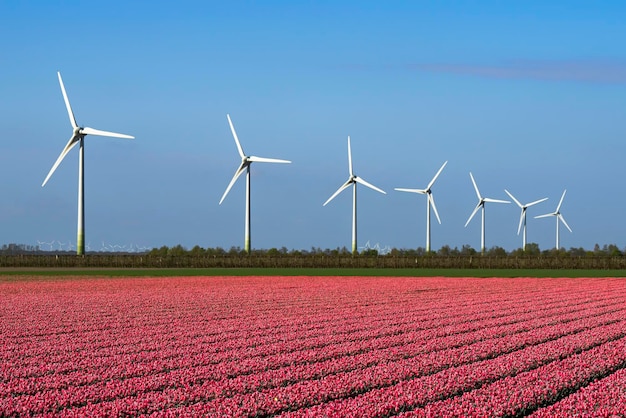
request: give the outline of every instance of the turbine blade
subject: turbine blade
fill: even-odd
[[[353,176],[353,168],[351,152],[350,136],[348,136],[348,147],[349,171],[349,175],[352,176]]]
[[[518,236],[520,233],[524,218],[525,218],[525,212],[523,209],[521,212],[519,224],[517,234]]]
[[[436,216],[438,223],[441,224],[441,221],[435,204],[434,197],[432,194],[429,194],[428,197],[432,206],[434,212]]]
[[[76,144],[80,137],[73,135],[70,139],[52,167],[42,184],[43,188],[54,172],[60,164],[63,159]]]
[[[482,205],[482,202],[479,202],[468,219],[465,225],[466,228],[467,226],[471,220],[475,215],[479,209]]]
[[[331,196],[323,205],[324,206],[325,206],[339,194],[353,183],[354,182],[350,179],[347,181],[334,193]]]
[[[509,204],[512,202],[508,201],[495,199],[489,198],[483,198],[484,202],[497,203],[504,203]]]
[[[239,153],[242,158],[246,156],[245,155],[241,145],[239,141],[233,124],[230,118],[229,114],[227,114],[227,118],[231,129],[231,131],[235,140],[237,148]]]
[[[478,188],[473,176],[471,172],[469,173],[474,187],[479,200],[482,200],[482,196],[481,196]]]
[[[357,176],[354,177],[355,181],[367,187],[379,192],[383,194],[386,194],[386,192],[379,188],[375,186],[361,178]]]
[[[533,202],[527,204],[526,207],[529,207],[542,202],[548,200],[548,198],[543,198],[538,200],[537,200]]]
[[[564,190],[564,191],[558,205],[556,210],[555,211],[555,212],[559,212],[561,206],[565,196],[566,192],[566,190]]]
[[[447,165],[448,161],[445,161],[443,165],[441,167],[428,185],[426,189],[426,190],[430,190],[433,185],[440,174],[445,167]]]
[[[505,191],[515,202],[519,207],[523,209],[524,207],[509,191],[505,189]]]
[[[291,163],[291,161],[287,160],[268,158],[252,156],[251,156],[247,159],[251,162],[256,162],[275,163]]]
[[[536,216],[534,217],[535,219],[539,218],[543,218],[552,216],[556,216],[556,214],[554,213],[548,213],[550,214],[545,214]]]
[[[60,72],[57,72],[59,81],[64,99],[64,100],[70,121],[71,124],[73,128],[74,128],[78,127],[67,95],[62,79]]]
[[[560,214],[556,216],[558,216],[558,217],[567,228],[570,232],[573,232],[565,220],[563,216],[563,215]]]
[[[244,172],[247,167],[248,164],[246,162],[242,162],[236,171],[234,175],[226,189],[222,197],[219,202],[220,206],[232,187],[241,174]]]
[[[404,192],[414,193],[425,194],[425,191],[420,189],[399,188],[394,188],[394,190]]]
[[[99,136],[112,137],[128,139],[134,139],[134,136],[106,131],[94,129],[92,128],[86,127],[80,129],[80,133],[86,135],[94,135]]]

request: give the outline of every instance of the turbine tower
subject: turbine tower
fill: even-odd
[[[475,189],[476,193],[478,197],[478,203],[464,226],[466,227],[479,209],[482,209],[482,215],[481,238],[481,254],[484,254],[485,250],[485,203],[510,203],[509,201],[499,200],[490,198],[486,198],[482,197],[471,172],[470,171],[470,176]]]
[[[573,232],[569,226],[560,212],[560,209],[564,199],[566,193],[566,189],[564,191],[555,212],[537,216],[534,218],[542,218],[552,216],[556,216],[556,245],[555,249],[558,250],[560,249],[560,240],[559,219],[563,223],[570,232]]]
[[[353,187],[353,199],[352,222],[352,254],[356,254],[357,250],[357,202],[356,198],[357,194],[357,182],[369,188],[384,194],[387,194],[383,190],[371,184],[360,177],[354,175],[352,161],[350,141],[350,136],[348,136],[348,152],[349,174],[349,179],[322,205],[325,206],[345,189],[352,185]]]
[[[88,135],[92,135],[121,138],[130,139],[134,139],[133,136],[78,126],[71,107],[62,79],[60,72],[58,72],[58,78],[73,131],[71,137],[54,164],[43,182],[42,187],[46,184],[54,172],[71,149],[77,144],[79,144],[79,163],[78,186],[78,210],[77,233],[77,240],[76,249],[77,255],[83,255],[85,251],[84,205],[84,138]]]
[[[543,198],[530,203],[524,205],[519,202],[509,191],[505,189],[505,191],[521,209],[520,219],[517,234],[519,235],[523,226],[523,244],[522,248],[526,252],[527,240],[526,212],[527,208],[534,205],[543,202],[549,198]]]
[[[228,113],[227,117],[241,160],[241,162],[228,186],[219,202],[220,206],[236,181],[245,170],[246,174],[246,198],[245,221],[245,233],[244,250],[249,254],[251,250],[250,216],[250,167],[253,162],[278,163],[291,163],[291,161],[279,159],[267,158],[245,155],[242,147],[239,141],[233,124]]]
[[[426,229],[426,252],[431,252],[431,225],[430,221],[431,213],[431,205],[438,221],[440,225],[441,223],[440,218],[438,214],[432,193],[431,189],[439,175],[447,164],[447,160],[441,167],[430,182],[425,189],[415,189],[399,188],[395,188],[395,190],[405,192],[423,194],[427,195]]]

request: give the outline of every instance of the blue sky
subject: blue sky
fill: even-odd
[[[477,200],[468,172],[472,172],[484,196],[506,200],[505,187],[524,203],[546,197],[550,200],[528,209],[528,240],[547,250],[555,245],[554,219],[533,219],[537,215],[553,212],[564,189],[568,190],[561,210],[574,233],[562,229],[561,246],[592,248],[595,243],[626,247],[626,230],[623,159],[626,155],[626,25],[626,4],[614,1],[589,1],[259,2],[145,2],[9,1],[0,2],[0,137],[4,146],[0,155],[0,243],[76,242],[77,148],[68,155],[44,189],[40,185],[72,133],[55,72],[60,71],[79,125],[135,135],[135,140],[86,137],[86,241],[92,251],[104,245],[243,247],[245,179],[241,177],[221,206],[217,204],[240,161],[225,115],[230,114],[246,154],[293,160],[291,165],[252,164],[252,248],[284,247],[295,249],[350,247],[351,195],[347,190],[323,208],[324,201],[347,179],[347,135],[351,136],[355,173],[387,192],[387,196],[360,187],[358,195],[359,243],[404,248],[425,246],[425,196],[396,192],[393,187],[424,188],[444,161],[450,161],[432,189],[443,224],[432,225],[432,246],[480,246],[480,217],[463,227]],[[519,207],[512,205],[487,205],[487,247],[520,248],[522,237],[517,235]]]

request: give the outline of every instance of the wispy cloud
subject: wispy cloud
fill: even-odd
[[[445,63],[441,64],[429,63],[420,63],[409,65],[409,69],[439,73],[447,73],[497,79],[522,79],[556,81],[573,81],[595,83],[620,84],[626,83],[626,60],[522,60],[491,64],[465,64]]]

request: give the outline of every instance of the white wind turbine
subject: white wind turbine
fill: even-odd
[[[569,226],[566,222],[563,216],[560,212],[560,209],[564,199],[566,193],[566,189],[564,191],[555,212],[537,216],[534,218],[542,218],[552,216],[556,216],[556,249],[559,250],[560,248],[560,240],[559,219],[563,223],[570,232],[573,232]]]
[[[430,182],[425,189],[415,189],[399,188],[395,188],[395,190],[405,192],[423,194],[427,195],[426,235],[426,252],[431,252],[431,225],[430,221],[431,205],[438,221],[440,225],[441,223],[440,218],[437,211],[433,195],[431,189],[439,175],[447,164],[447,160],[441,167]]]
[[[267,158],[245,155],[229,115],[227,113],[227,117],[241,160],[241,162],[232,179],[219,202],[220,206],[236,181],[245,170],[246,174],[246,202],[245,225],[245,235],[244,250],[249,254],[251,249],[250,224],[250,165],[254,162],[279,163],[291,163],[291,161],[279,159]]]
[[[524,205],[519,202],[509,191],[505,189],[505,191],[521,209],[521,213],[520,218],[517,235],[519,235],[523,225],[523,244],[522,249],[526,252],[527,238],[526,213],[527,208],[534,205],[543,202],[549,198],[543,198],[530,203]]]
[[[130,139],[134,139],[133,136],[78,126],[71,107],[61,76],[60,72],[58,72],[58,77],[66,107],[73,130],[71,137],[54,164],[43,182],[42,187],[46,184],[59,165],[72,148],[79,143],[79,163],[78,196],[77,242],[76,247],[77,255],[83,255],[85,251],[84,211],[84,137],[89,135],[103,136]]]
[[[482,215],[481,238],[481,253],[485,253],[485,203],[510,203],[509,201],[499,200],[490,198],[486,198],[482,197],[471,172],[470,171],[470,176],[475,189],[476,193],[478,197],[478,203],[464,226],[466,227],[477,212],[478,210],[482,208]]]
[[[352,185],[353,187],[352,233],[352,252],[354,255],[357,251],[357,202],[356,198],[357,194],[357,182],[369,188],[384,194],[387,194],[383,190],[371,184],[360,177],[354,175],[353,170],[352,158],[351,153],[350,136],[348,136],[348,152],[349,174],[349,178],[322,206],[326,205],[345,189]]]

